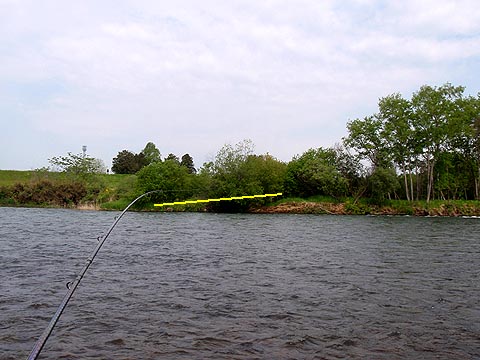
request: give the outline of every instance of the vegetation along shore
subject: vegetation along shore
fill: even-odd
[[[159,189],[164,191],[142,199],[134,209],[156,211],[197,211],[278,213],[421,215],[438,216],[480,216],[480,93],[476,97],[464,95],[465,87],[448,84],[437,87],[424,85],[407,100],[399,94],[391,94],[379,100],[377,113],[364,118],[351,120],[347,125],[347,135],[334,146],[309,149],[287,162],[280,161],[268,153],[256,154],[251,140],[244,140],[234,145],[227,144],[218,151],[213,161],[205,163],[197,169],[191,156],[187,153],[179,157],[171,153],[164,158],[155,144],[150,141],[140,153],[122,149],[112,161],[112,173],[108,174],[102,160],[83,154],[69,154],[49,159],[50,167],[29,171],[0,170],[0,206],[66,207],[111,210],[121,210],[137,196],[146,192]],[[272,193],[284,193],[281,199],[258,199],[179,206],[154,209],[153,203]]]

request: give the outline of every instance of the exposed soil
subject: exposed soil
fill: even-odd
[[[331,214],[340,215],[359,214],[382,215],[401,215],[424,216],[480,216],[480,208],[473,205],[456,205],[446,203],[434,208],[427,208],[420,206],[413,205],[407,208],[399,209],[389,206],[380,206],[372,205],[354,208],[346,206],[346,203],[310,202],[289,202],[271,206],[267,206],[251,209],[250,212],[255,213],[280,213],[303,214]]]
[[[285,213],[308,214],[331,214],[342,215],[347,214],[344,208],[344,204],[325,203],[309,202],[294,202],[290,203],[282,203],[277,205],[271,206],[266,206],[258,208],[252,209],[251,212],[258,213]]]

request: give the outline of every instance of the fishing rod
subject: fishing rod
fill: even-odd
[[[97,254],[112,231],[123,216],[132,205],[140,199],[153,193],[164,192],[161,190],[154,190],[143,194],[134,199],[122,212],[119,216],[117,216],[112,224],[105,234],[105,235],[98,237],[99,242],[96,247],[75,279],[73,283],[68,282],[67,287],[68,291],[64,297],[47,327],[37,341],[30,354],[27,360],[35,360],[39,355],[46,342],[63,312],[69,301]]]
[[[69,301],[97,254],[116,225],[131,206],[140,199],[151,194],[165,192],[162,190],[154,190],[143,194],[134,199],[122,212],[114,221],[104,236],[100,236],[97,238],[99,242],[94,250],[86,262],[83,268],[77,276],[73,283],[69,282],[67,284],[68,291],[62,301],[47,327],[37,341],[30,354],[27,360],[36,360],[49,337]],[[277,193],[273,194],[251,195],[217,198],[215,199],[195,200],[167,203],[153,204],[160,207],[167,206],[192,204],[224,201],[228,201],[259,198],[274,197],[282,195],[282,193]]]

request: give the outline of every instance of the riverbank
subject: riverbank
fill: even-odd
[[[400,200],[392,200],[380,205],[363,202],[356,203],[349,201],[342,202],[295,200],[284,199],[267,205],[256,205],[241,212],[257,214],[311,214],[350,215],[382,215],[437,216],[451,217],[468,216],[480,217],[480,201],[466,201],[462,200],[450,201],[435,200],[428,203],[424,201],[409,202]],[[129,203],[128,199],[106,203],[82,202],[77,205],[59,206],[48,204],[43,205],[35,204],[0,204],[3,207],[58,208],[64,208],[78,210],[103,211],[123,211]],[[129,211],[140,212],[219,212],[205,205],[167,207],[159,209],[150,204],[139,207],[134,207]]]
[[[267,206],[263,206],[251,209],[250,212],[267,214],[272,213],[305,214],[322,214],[345,215],[400,215],[423,216],[480,216],[480,201],[444,201],[436,200],[428,203],[424,201],[409,202],[398,200],[393,200],[381,205],[364,203],[342,202],[337,203],[331,202],[287,201]]]
[[[0,170],[0,206],[17,207],[65,208],[83,210],[104,210],[123,211],[136,196],[135,192],[137,179],[136,175],[104,174],[94,174],[84,177],[80,177],[69,174],[39,170],[33,171]],[[480,216],[480,201],[472,200],[433,200],[429,202],[424,201],[386,200],[380,202],[365,198],[356,199],[348,198],[339,199],[318,195],[307,198],[284,197],[269,199],[264,202],[254,201],[233,202],[229,205],[217,203],[207,204],[194,204],[156,208],[151,204],[147,203],[135,204],[130,211],[204,212],[231,212],[299,214],[369,215],[400,215],[423,216]],[[194,197],[202,195],[190,195]]]

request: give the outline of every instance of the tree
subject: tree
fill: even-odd
[[[371,195],[373,199],[381,201],[384,200],[387,196],[390,198],[391,193],[395,192],[399,188],[399,184],[397,176],[393,168],[388,168],[376,167],[373,172],[369,178],[369,182]]]
[[[298,157],[294,157],[287,166],[285,178],[285,188],[286,192],[292,195],[297,195],[305,197],[316,195],[326,195],[334,197],[346,196],[348,183],[346,179],[337,168],[337,160],[335,150],[328,148],[319,148],[317,149],[310,149]]]
[[[251,192],[260,191],[258,186],[254,184],[257,179],[248,178],[244,164],[247,160],[248,156],[253,154],[253,144],[251,140],[243,140],[234,146],[227,144],[222,147],[218,152],[215,157],[211,171],[213,177],[212,185],[213,195],[218,196],[226,196],[243,195]]]
[[[396,93],[380,99],[378,104],[379,108],[379,112],[377,116],[384,124],[381,136],[385,139],[385,143],[394,163],[401,171],[403,175],[405,194],[408,200],[414,200],[413,187],[413,178],[412,173],[414,168],[417,169],[419,148],[418,139],[414,131],[413,115],[413,111],[411,102],[403,98],[400,94]]]
[[[119,152],[116,157],[112,161],[112,172],[119,174],[133,174],[137,173],[140,169],[146,165],[145,157],[143,153],[136,154],[127,150],[122,150],[124,151]]]
[[[190,174],[196,174],[196,170],[194,166],[193,158],[187,153],[182,156],[180,164],[181,165],[187,168]]]
[[[465,165],[465,169],[470,172],[473,179],[473,190],[475,199],[480,199],[480,92],[477,97],[471,96],[462,99],[461,102],[462,116],[457,118],[460,121],[454,134],[454,138],[450,140],[450,148],[461,155],[466,163]]]
[[[69,151],[67,156],[52,157],[49,161],[52,166],[59,171],[75,175],[85,175],[90,174],[101,173],[105,172],[105,166],[101,160],[80,154],[74,154]]]
[[[472,167],[471,158],[465,157],[460,152],[448,151],[442,151],[439,155],[436,162],[435,171],[435,190],[439,198],[445,200],[462,198],[467,199],[470,195],[474,197],[474,186],[471,186],[474,181],[475,172],[470,171]]]
[[[464,161],[462,166],[454,165],[457,170],[470,168],[476,173],[474,179],[480,179],[480,171],[477,166],[480,156],[473,156],[475,145],[474,139],[475,119],[480,118],[478,99],[463,97],[464,87],[460,86],[455,87],[448,83],[439,87],[423,86],[408,100],[402,98],[400,94],[392,94],[379,100],[379,112],[362,120],[358,119],[347,123],[349,134],[344,140],[345,145],[356,151],[362,158],[370,161],[373,175],[376,168],[391,169],[393,163],[402,174],[405,193],[408,200],[414,200],[414,176],[416,183],[416,198],[420,198],[421,187],[425,185],[425,195],[427,202],[436,196],[434,190],[445,189],[452,189],[459,184],[459,178],[441,173],[443,171],[452,170],[447,156],[443,158],[443,167],[436,169],[441,156],[447,152],[462,153],[461,157],[454,155],[455,162]],[[480,181],[475,180],[478,194],[480,190]],[[434,185],[440,178],[443,184],[439,187]],[[456,185],[446,183],[453,180]],[[461,183],[466,184],[466,176]],[[453,192],[444,190],[444,194]]]
[[[148,142],[145,147],[141,152],[143,155],[145,159],[145,165],[147,165],[151,164],[155,162],[161,162],[161,156],[160,152],[153,142]]]
[[[257,155],[253,154],[253,144],[251,140],[244,140],[234,145],[226,144],[218,151],[213,162],[205,163],[196,178],[198,184],[208,188],[208,195],[212,197],[226,197],[281,192],[283,188],[283,181],[286,165],[269,154],[261,155]],[[255,201],[249,200],[238,200],[231,202],[222,202],[209,205],[209,206],[221,211],[241,211],[247,209],[254,203],[258,204],[268,200],[255,199]]]
[[[388,164],[390,160],[388,152],[386,148],[385,140],[382,136],[383,128],[384,125],[382,120],[376,115],[366,117],[362,120],[358,119],[348,122],[347,127],[349,133],[348,137],[343,139],[346,146],[355,150],[361,157],[369,160],[374,167],[382,167]]]
[[[448,144],[448,139],[453,137],[452,133],[456,128],[458,124],[457,120],[460,115],[461,110],[459,106],[465,88],[461,86],[455,87],[448,83],[439,87],[423,86],[412,97],[412,106],[415,116],[415,130],[419,136],[422,152],[423,159],[426,165],[427,181],[427,191],[426,200],[428,201],[433,197],[434,183],[434,173],[435,165],[438,160],[441,151],[446,149]]]
[[[283,186],[286,169],[286,164],[273,157],[273,156],[267,153],[263,155],[248,155],[244,163],[240,165],[240,172],[244,174],[246,182],[250,184],[249,187],[252,187],[252,191],[259,193],[277,193],[283,191]]]
[[[337,143],[333,148],[335,156],[336,169],[340,172],[347,182],[347,190],[348,194],[354,197],[355,204],[362,195],[366,192],[367,186],[366,175],[367,171],[365,167],[362,163],[360,157],[351,153],[349,149]]]
[[[169,153],[167,157],[166,156],[165,161],[172,161],[178,164],[179,166],[180,164],[180,162],[179,157],[172,153]]]
[[[170,160],[166,160],[162,162],[155,162],[142,168],[137,174],[137,190],[141,193],[145,193],[154,190],[162,190],[162,193],[152,195],[150,199],[160,202],[178,200],[178,199],[182,200],[192,195],[191,186],[191,176],[188,172],[187,168],[180,166],[177,162]]]

